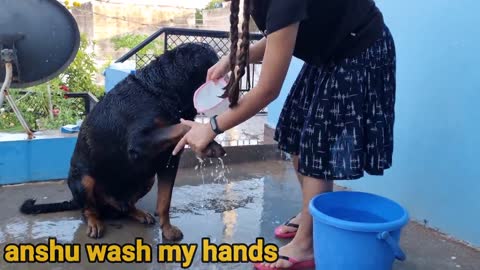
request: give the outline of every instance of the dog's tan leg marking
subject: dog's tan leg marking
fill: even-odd
[[[86,196],[87,204],[91,203],[94,204],[95,202],[94,195],[95,183],[95,179],[92,177],[88,175],[84,175],[81,181],[82,185],[84,188]]]
[[[83,177],[81,182],[85,192],[86,206],[83,212],[83,214],[87,222],[87,235],[92,238],[99,238],[103,236],[104,231],[104,227],[103,223],[100,219],[99,215],[95,208],[96,204],[94,192],[95,190],[95,179],[88,175]]]
[[[170,223],[170,205],[172,194],[173,182],[166,179],[159,179],[158,183],[157,202],[157,212],[159,216],[159,220],[160,226],[162,230],[163,236],[166,240],[175,241],[181,240],[183,238],[183,234],[181,230],[175,226]]]
[[[104,231],[104,227],[103,223],[99,218],[98,213],[93,210],[87,208],[87,209],[84,210],[84,215],[87,221],[87,235],[92,238],[101,238],[103,235]]]

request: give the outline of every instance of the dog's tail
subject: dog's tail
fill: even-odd
[[[47,213],[67,211],[78,210],[80,209],[80,206],[74,201],[73,200],[56,203],[40,204],[35,204],[36,201],[33,199],[27,199],[22,205],[20,208],[20,212],[24,214],[36,214]]]

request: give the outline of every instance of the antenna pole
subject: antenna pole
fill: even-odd
[[[5,96],[6,96],[7,90],[10,86],[12,80],[13,74],[12,70],[13,72],[12,64],[8,62],[5,65],[6,72],[5,75],[4,83],[3,84],[0,91],[0,107],[2,107]]]
[[[15,58],[15,52],[11,49],[5,49],[0,52],[2,62],[5,62],[5,66],[6,74],[4,82],[1,88],[0,97],[0,108],[2,105],[4,97],[10,105],[20,123],[28,135],[28,139],[33,139],[34,137],[33,132],[32,132],[20,111],[16,105],[13,96],[9,95],[8,90],[11,84],[13,77],[13,67],[12,63]]]

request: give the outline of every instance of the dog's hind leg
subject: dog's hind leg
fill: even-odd
[[[129,211],[128,215],[135,220],[143,224],[155,224],[155,218],[149,213],[148,213],[136,208],[133,208],[133,209]]]
[[[95,187],[96,183],[94,178],[87,175],[82,178],[81,183],[83,187],[85,194],[85,207],[83,210],[83,215],[87,222],[87,236],[94,238],[101,238],[104,233],[104,225],[100,218],[100,214],[97,209],[97,203],[95,197]]]
[[[172,156],[169,163],[167,167],[164,167],[157,169],[158,186],[157,199],[157,213],[159,217],[159,221],[162,231],[162,235],[165,240],[173,241],[177,241],[183,239],[183,234],[180,229],[170,223],[170,208],[173,188],[178,169],[180,157],[178,156]]]
[[[130,207],[128,212],[128,216],[133,219],[143,224],[154,224],[156,221],[154,217],[150,214],[135,207],[135,203],[140,199],[146,195],[151,189],[155,182],[155,177],[151,177],[143,186],[139,188],[139,191],[134,194],[130,202]]]

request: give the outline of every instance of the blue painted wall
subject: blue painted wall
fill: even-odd
[[[300,59],[294,57],[292,60],[280,94],[278,98],[270,104],[267,108],[268,110],[267,125],[273,128],[275,128],[277,121],[282,109],[283,105],[292,85],[294,82],[303,65],[303,61],[299,60]]]
[[[358,190],[380,194],[391,198],[406,206],[414,219],[427,221],[429,225],[464,241],[480,247],[480,143],[480,32],[480,0],[427,0],[417,1],[411,0],[395,1],[377,0],[396,41],[398,61],[398,88],[397,93],[394,164],[384,177],[376,177],[368,176],[361,180],[352,182],[340,181],[336,184],[348,186]],[[273,108],[269,121],[274,125],[278,116]]]
[[[51,138],[27,140],[0,142],[0,184],[12,184],[36,181],[40,181],[67,178],[70,160],[76,141],[76,137],[67,137],[65,138]]]

